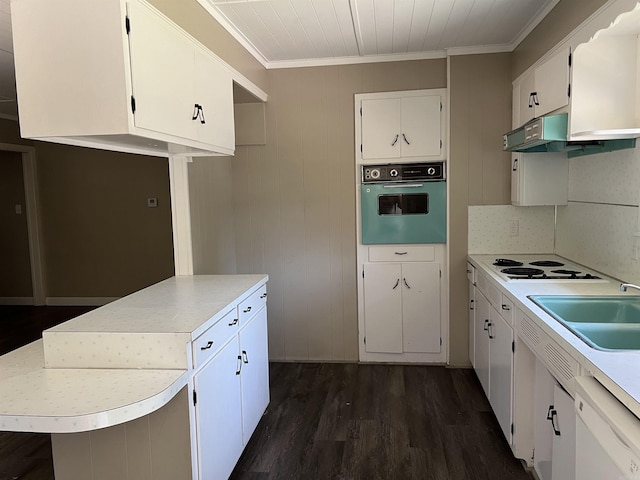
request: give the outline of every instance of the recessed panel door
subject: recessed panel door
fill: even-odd
[[[386,353],[402,353],[403,349],[402,328],[402,294],[401,277],[402,273],[400,264],[368,263],[364,265],[364,298],[365,320],[365,347],[367,352]]]
[[[418,262],[414,263],[403,263],[401,271],[403,332],[403,352],[418,352],[439,353],[441,349],[440,340],[441,336],[440,325],[440,265],[436,263]]]

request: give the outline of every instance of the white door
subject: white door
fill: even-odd
[[[495,308],[491,306],[491,324],[489,331],[490,345],[489,349],[490,377],[490,389],[489,400],[506,439],[511,443],[512,404],[513,362],[513,331],[511,327],[502,317]]]
[[[547,419],[551,408],[553,404],[553,388],[555,384],[555,380],[540,360],[536,359],[535,363],[534,398],[534,411],[533,415],[534,421],[534,468],[540,480],[551,480],[553,433],[550,421]]]
[[[195,122],[199,140],[210,145],[222,146],[231,149],[235,149],[235,143],[233,98],[232,74],[207,53],[199,49],[195,49],[195,87],[194,102],[201,106],[200,117]]]
[[[135,97],[135,107],[134,120],[137,127],[193,139],[196,133],[192,118],[194,111],[193,91],[194,85],[194,47],[174,26],[155,14],[139,2],[130,2],[128,7],[131,29],[129,36],[130,46],[133,96]]]
[[[425,95],[425,96],[402,98],[401,103],[402,122],[401,127],[401,157],[439,157],[441,152],[441,99],[439,95]]]
[[[562,389],[559,385],[554,384],[554,408],[556,413],[554,417],[554,426],[559,435],[554,434],[553,440],[552,463],[552,480],[576,480],[575,466],[576,458],[575,443],[576,445],[576,416],[574,408],[574,401],[568,393]]]
[[[569,47],[566,47],[535,69],[534,80],[539,105],[535,106],[535,116],[538,117],[558,109],[568,104],[569,96],[568,88],[569,84]]]
[[[519,116],[518,126],[522,126],[527,122],[535,117],[535,99],[532,94],[535,92],[535,81],[534,72],[530,72],[526,77],[522,78],[519,84],[519,107],[518,109],[520,117]]]
[[[362,115],[362,159],[399,158],[401,154],[401,142],[400,133],[401,117],[401,101],[397,98],[387,98],[383,99],[370,99],[361,101]]]
[[[366,352],[402,353],[403,349],[402,324],[402,306],[401,265],[390,263],[366,263],[364,267],[364,296]]]
[[[474,341],[475,334],[475,287],[471,281],[468,285],[469,291],[469,358],[471,363],[474,368],[475,366],[475,339]]]
[[[267,308],[262,308],[239,333],[242,362],[241,376],[243,440],[245,446],[269,404],[269,374],[267,336]]]
[[[227,479],[231,473],[243,450],[241,398],[239,345],[238,338],[234,337],[210,362],[194,375],[194,383],[197,399],[195,407],[199,472],[199,479]]]
[[[488,326],[490,322],[490,305],[488,301],[480,291],[476,289],[475,302],[476,309],[475,312],[475,330],[474,334],[475,356],[475,370],[487,398],[489,398],[489,347]]]
[[[440,312],[440,265],[436,263],[417,262],[401,264],[402,312],[403,352],[413,352],[439,353],[441,349]]]

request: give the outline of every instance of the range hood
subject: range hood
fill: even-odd
[[[624,138],[577,141],[567,141],[568,113],[550,115],[533,119],[521,127],[505,134],[503,138],[503,147],[504,151],[533,153],[552,152],[566,152],[569,157],[573,157],[607,152],[629,148],[634,148],[636,144],[636,138]]]

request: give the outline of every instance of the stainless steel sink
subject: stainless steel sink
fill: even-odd
[[[529,298],[592,348],[603,350],[640,350],[640,296],[556,296],[534,295]]]

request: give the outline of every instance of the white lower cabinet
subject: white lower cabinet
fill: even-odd
[[[242,420],[242,409],[240,379],[241,360],[239,356],[239,337],[235,337],[193,377],[196,396],[196,408],[198,471],[200,479],[225,479],[229,477],[243,449]]]
[[[552,480],[576,480],[576,417],[574,407],[574,399],[562,388],[557,383],[554,387],[554,410],[551,414],[553,424],[552,425],[554,432],[552,452]]]
[[[428,353],[439,353],[441,349],[440,310],[440,264],[430,262],[385,263],[364,263],[364,299],[366,352],[399,353],[413,352]]]
[[[496,416],[507,441],[511,444],[512,432],[512,417],[513,373],[514,359],[513,348],[514,340],[513,329],[479,289],[475,289],[475,303],[474,356],[475,362],[474,367],[479,380]]]
[[[246,307],[244,301],[232,315],[228,315],[220,321],[233,323],[233,318],[243,318],[241,314],[251,312],[252,316],[242,320],[239,332],[233,334],[226,344],[194,374],[194,403],[199,480],[220,479],[227,479],[233,470],[243,450],[257,426],[269,402],[269,385],[267,331],[267,312],[265,304],[266,291],[258,304]],[[201,348],[209,349],[207,341]]]

